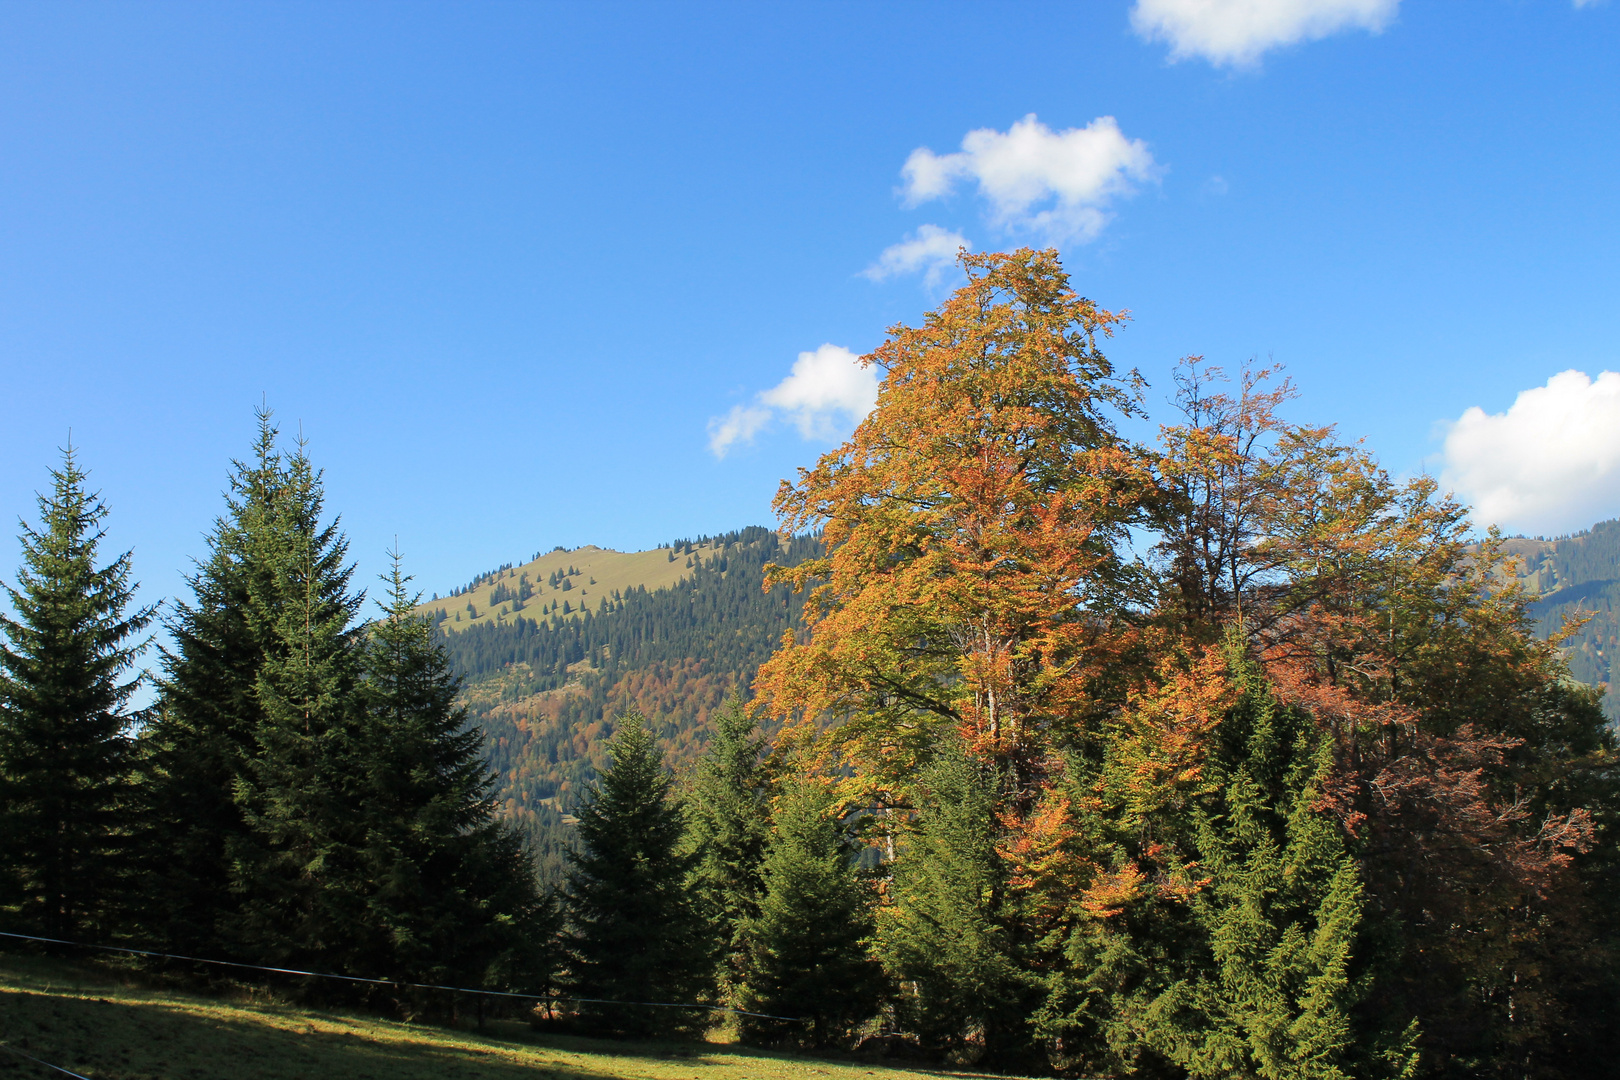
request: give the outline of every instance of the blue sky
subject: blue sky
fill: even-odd
[[[873,348],[891,322],[916,320],[951,284],[895,245],[959,235],[979,250],[1055,242],[1082,293],[1134,316],[1109,353],[1147,376],[1159,419],[1176,357],[1195,352],[1232,367],[1251,357],[1285,363],[1303,392],[1292,414],[1365,439],[1395,473],[1440,473],[1513,529],[1560,532],[1620,513],[1620,374],[1620,250],[1620,4],[1561,0],[1261,0],[1209,23],[1190,0],[1045,3],[958,4],[9,4],[0,9],[0,517],[26,516],[70,427],[151,598],[174,595],[219,505],[229,458],[246,452],[261,394],[289,432],[304,431],[368,582],[396,536],[423,589],[442,591],[493,565],[560,544],[642,548],[678,536],[767,522],[775,485],[846,432],[864,393],[839,360]]]

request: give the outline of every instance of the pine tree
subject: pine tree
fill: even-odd
[[[361,691],[366,710],[365,837],[361,874],[367,893],[365,936],[356,959],[363,969],[410,981],[531,990],[542,989],[549,980],[555,931],[554,906],[539,895],[527,851],[513,830],[495,817],[490,791],[494,781],[483,759],[480,730],[467,726],[465,710],[455,704],[460,685],[427,620],[413,613],[416,602],[395,553],[382,618],[371,625],[364,658],[365,679]]]
[[[85,491],[85,477],[70,446],[59,469],[52,470],[52,494],[39,496],[40,527],[21,526],[22,563],[15,587],[5,586],[16,618],[0,615],[0,628],[9,643],[0,649],[0,867],[4,868],[5,901],[23,925],[57,938],[100,937],[118,933],[129,879],[130,826],[133,762],[126,705],[140,678],[120,681],[144,646],[134,639],[152,620],[152,608],[130,610],[134,593],[129,552],[98,568],[96,560],[108,511],[97,494]]]
[[[744,956],[743,930],[758,913],[763,886],[761,869],[769,839],[769,778],[761,758],[764,742],[749,708],[739,695],[733,695],[715,715],[715,726],[705,755],[699,764],[688,807],[688,843],[698,856],[692,883],[720,958],[720,974],[723,985],[734,988],[741,975]]]
[[[681,851],[683,814],[669,796],[671,782],[660,762],[651,733],[638,713],[621,716],[618,730],[607,747],[612,766],[591,788],[578,814],[582,850],[571,854],[566,900],[573,995],[609,1003],[704,1004],[712,993],[712,961],[701,915],[685,887],[695,859]],[[581,1017],[590,1028],[638,1036],[697,1032],[709,1026],[708,1014],[700,1009],[642,1007],[585,1002]]]
[[[861,1025],[878,1011],[883,972],[870,951],[875,930],[873,889],[856,868],[859,851],[846,826],[835,817],[833,801],[825,783],[803,778],[791,785],[778,806],[772,843],[763,864],[764,894],[757,915],[745,924],[743,939],[747,950],[742,1005],[750,1012],[802,1018],[797,1024],[744,1015],[741,1019],[744,1040],[774,1042],[791,1039],[817,1047],[845,1046]]]
[[[269,411],[260,410],[254,452],[246,462],[234,461],[225,508],[208,537],[209,555],[187,581],[194,599],[177,603],[166,627],[175,645],[164,656],[160,699],[141,738],[150,828],[146,838],[144,892],[150,902],[142,918],[148,939],[183,953],[215,955],[232,947],[224,926],[235,919],[241,897],[232,890],[231,846],[243,842],[248,830],[234,793],[257,752],[256,738],[262,719],[257,682],[270,646],[266,619],[252,611],[252,601],[272,593],[271,568],[254,555],[263,551],[256,539],[273,526],[287,476]]]
[[[362,636],[353,619],[363,597],[348,591],[353,566],[346,564],[347,544],[336,521],[323,523],[322,478],[301,447],[286,459],[283,487],[265,522],[246,537],[248,563],[264,572],[248,575],[247,604],[252,631],[268,646],[257,674],[256,695],[261,711],[255,734],[256,753],[235,783],[235,797],[250,831],[232,842],[233,885],[244,897],[236,931],[255,955],[282,963],[343,966],[364,919],[360,851],[364,843],[365,722],[357,691]]]

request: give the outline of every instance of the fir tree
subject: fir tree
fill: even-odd
[[[735,987],[741,975],[744,955],[743,931],[758,912],[763,887],[761,868],[769,838],[769,779],[761,759],[764,742],[749,708],[739,695],[733,695],[715,715],[714,730],[704,757],[699,764],[688,807],[688,842],[698,857],[692,882],[720,957],[721,980],[728,987]]]
[[[956,742],[948,742],[920,778],[919,790],[927,795],[912,832],[894,864],[893,904],[881,929],[882,953],[893,977],[910,986],[898,1003],[903,1022],[933,1047],[958,1054],[977,1041],[984,1060],[1005,1069],[1032,1063],[1033,1030],[1030,1020],[1041,986],[1018,930],[1022,922],[1009,884],[1006,863],[996,848],[995,779],[992,765],[971,761]]]
[[[224,926],[233,920],[241,899],[232,889],[231,845],[242,843],[248,831],[234,793],[257,749],[256,738],[262,719],[257,683],[270,644],[265,616],[254,617],[251,602],[272,592],[271,569],[262,558],[262,534],[272,527],[287,476],[269,411],[260,410],[254,451],[248,461],[234,461],[224,512],[208,536],[209,555],[187,581],[194,599],[177,603],[166,627],[175,644],[163,657],[164,674],[158,706],[141,739],[151,828],[147,837],[145,892],[150,901],[143,921],[149,938],[177,951],[210,955],[231,948]]]
[[[1292,1080],[1347,1080],[1351,1077],[1401,1076],[1415,1067],[1411,1032],[1357,1031],[1354,1013],[1369,987],[1351,965],[1362,937],[1363,890],[1358,863],[1337,820],[1324,808],[1324,787],[1333,770],[1332,745],[1306,713],[1279,705],[1255,664],[1241,659],[1236,665],[1242,697],[1217,732],[1233,756],[1217,766],[1218,793],[1193,816],[1201,862],[1213,885],[1194,899],[1195,917],[1207,935],[1209,967],[1192,981],[1188,1000],[1195,1002],[1190,1028],[1158,1040],[1160,1051],[1181,1060],[1192,1077],[1256,1076]]]
[[[670,783],[643,718],[633,713],[621,717],[619,729],[607,747],[612,766],[592,787],[579,813],[580,851],[572,854],[566,899],[573,994],[611,1003],[703,1004],[712,993],[711,960],[701,915],[685,887],[695,859],[681,852],[683,814],[669,796]],[[632,1035],[702,1031],[709,1023],[708,1014],[700,1009],[635,1007],[631,1005],[585,1002],[581,1013],[588,1027]]]
[[[151,621],[152,608],[130,609],[133,599],[130,553],[97,567],[97,551],[107,510],[97,494],[85,490],[86,477],[69,446],[59,469],[52,470],[52,494],[39,497],[40,527],[21,526],[22,563],[15,587],[5,587],[16,617],[0,616],[0,627],[9,643],[0,649],[0,867],[4,867],[5,900],[25,926],[55,937],[103,936],[118,932],[124,891],[128,888],[129,816],[133,759],[125,707],[140,679],[120,680],[144,646],[134,639]]]
[[[550,979],[551,943],[556,931],[553,905],[539,896],[527,851],[512,829],[496,819],[490,793],[493,781],[481,754],[481,732],[467,725],[465,711],[454,703],[460,687],[426,619],[414,615],[415,602],[395,553],[382,618],[372,624],[365,652],[364,699],[367,729],[364,735],[366,833],[361,876],[368,891],[363,968],[410,981],[538,990]]]
[[[238,932],[256,955],[279,962],[344,966],[364,918],[359,854],[364,842],[364,721],[357,692],[361,639],[353,618],[363,598],[348,591],[353,567],[346,563],[347,545],[337,522],[323,523],[322,478],[301,448],[287,459],[283,487],[265,522],[246,537],[248,561],[265,572],[248,576],[247,605],[253,632],[268,646],[257,674],[256,695],[261,711],[255,734],[256,753],[234,787],[249,832],[232,843],[233,885],[243,896]]]
[[[837,820],[828,787],[814,779],[802,779],[790,786],[777,809],[773,842],[763,864],[764,894],[757,915],[745,925],[746,967],[741,1000],[746,1011],[802,1018],[796,1023],[743,1015],[742,1034],[749,1041],[801,1040],[817,1047],[846,1045],[862,1023],[877,1012],[882,982],[882,970],[869,951],[875,930],[872,887],[857,870],[858,849],[845,826]]]

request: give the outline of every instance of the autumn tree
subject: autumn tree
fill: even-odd
[[[1072,736],[1092,684],[1109,678],[1122,647],[1114,616],[1142,595],[1139,570],[1121,551],[1129,527],[1143,518],[1149,476],[1115,431],[1116,418],[1136,411],[1135,377],[1117,374],[1099,344],[1123,320],[1074,292],[1053,251],[961,256],[969,281],[917,327],[898,326],[864,362],[884,372],[878,404],[845,445],[780,489],[775,506],[787,531],[823,529],[828,556],[771,572],[767,583],[808,590],[803,638],[791,638],[761,671],[757,687],[767,706],[784,715],[837,718],[823,749],[853,766],[859,787],[878,805],[903,803],[943,734],[958,734],[972,757],[994,762],[1007,799],[1026,801],[1055,742]]]
[[[845,444],[779,491],[776,507],[787,530],[824,529],[827,557],[772,572],[767,582],[807,590],[804,626],[761,671],[756,686],[770,709],[801,722],[788,736],[821,753],[824,767],[846,771],[845,797],[875,810],[874,826],[897,852],[892,898],[889,962],[913,995],[901,999],[934,1044],[956,1053],[986,1053],[1008,1063],[1036,1058],[1031,1020],[1042,975],[1057,958],[1050,925],[1010,887],[1007,853],[1023,844],[1067,751],[1083,744],[1096,753],[1099,724],[1142,656],[1136,607],[1148,599],[1144,569],[1125,553],[1129,529],[1144,522],[1156,496],[1145,460],[1119,437],[1114,424],[1137,411],[1136,377],[1117,373],[1100,344],[1123,320],[1074,292],[1053,251],[961,256],[969,280],[917,327],[897,326],[865,362],[883,371],[878,404]]]

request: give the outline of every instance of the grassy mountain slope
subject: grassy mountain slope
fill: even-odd
[[[1581,533],[1555,539],[1515,538],[1505,541],[1505,549],[1519,560],[1518,572],[1521,582],[1538,598],[1530,609],[1538,622],[1538,631],[1544,635],[1557,631],[1567,618],[1589,616],[1589,622],[1566,643],[1572,674],[1584,683],[1612,683],[1612,658],[1620,643],[1620,520],[1604,521]],[[1620,698],[1612,688],[1604,700],[1605,713],[1612,719],[1620,719]]]
[[[871,1062],[819,1060],[707,1043],[623,1043],[535,1034],[523,1020],[490,1021],[484,1031],[446,1028],[291,1006],[244,987],[213,997],[152,988],[118,970],[10,954],[0,957],[0,1043],[56,1066],[101,1080],[167,1080],[229,1077],[233,1080],[307,1080],[314,1077],[377,1080],[799,1080],[815,1077],[836,1079],[919,1080],[943,1074],[886,1068]],[[0,1051],[0,1073],[22,1077],[61,1075]]]
[[[672,587],[693,570],[696,561],[716,557],[714,541],[626,553],[590,546],[570,550],[559,548],[517,566],[505,566],[479,576],[447,597],[431,599],[416,610],[439,621],[447,632],[454,633],[476,626],[511,623],[520,613],[529,619],[579,617],[587,607],[597,608],[614,595],[638,589],[655,590]],[[570,610],[566,617],[560,609],[565,602]]]
[[[461,699],[484,734],[503,812],[526,829],[536,846],[544,878],[555,880],[561,873],[570,813],[582,788],[604,763],[604,747],[617,715],[634,707],[656,724],[672,767],[684,766],[700,753],[708,735],[710,715],[732,689],[745,689],[759,666],[799,620],[803,598],[781,590],[768,594],[761,588],[765,563],[794,563],[819,553],[819,543],[807,537],[784,541],[771,530],[757,527],[625,558],[596,576],[579,551],[544,556],[543,576],[572,567],[583,585],[534,594],[520,610],[491,618],[483,614],[500,587],[519,591],[525,575],[533,588],[536,572],[513,566],[482,577],[464,594],[481,596],[480,618],[457,624],[442,602],[428,604],[455,668],[468,683]],[[554,602],[600,586],[619,570],[625,571],[591,608],[568,617],[545,610]],[[632,566],[649,572],[652,584],[629,576]]]

